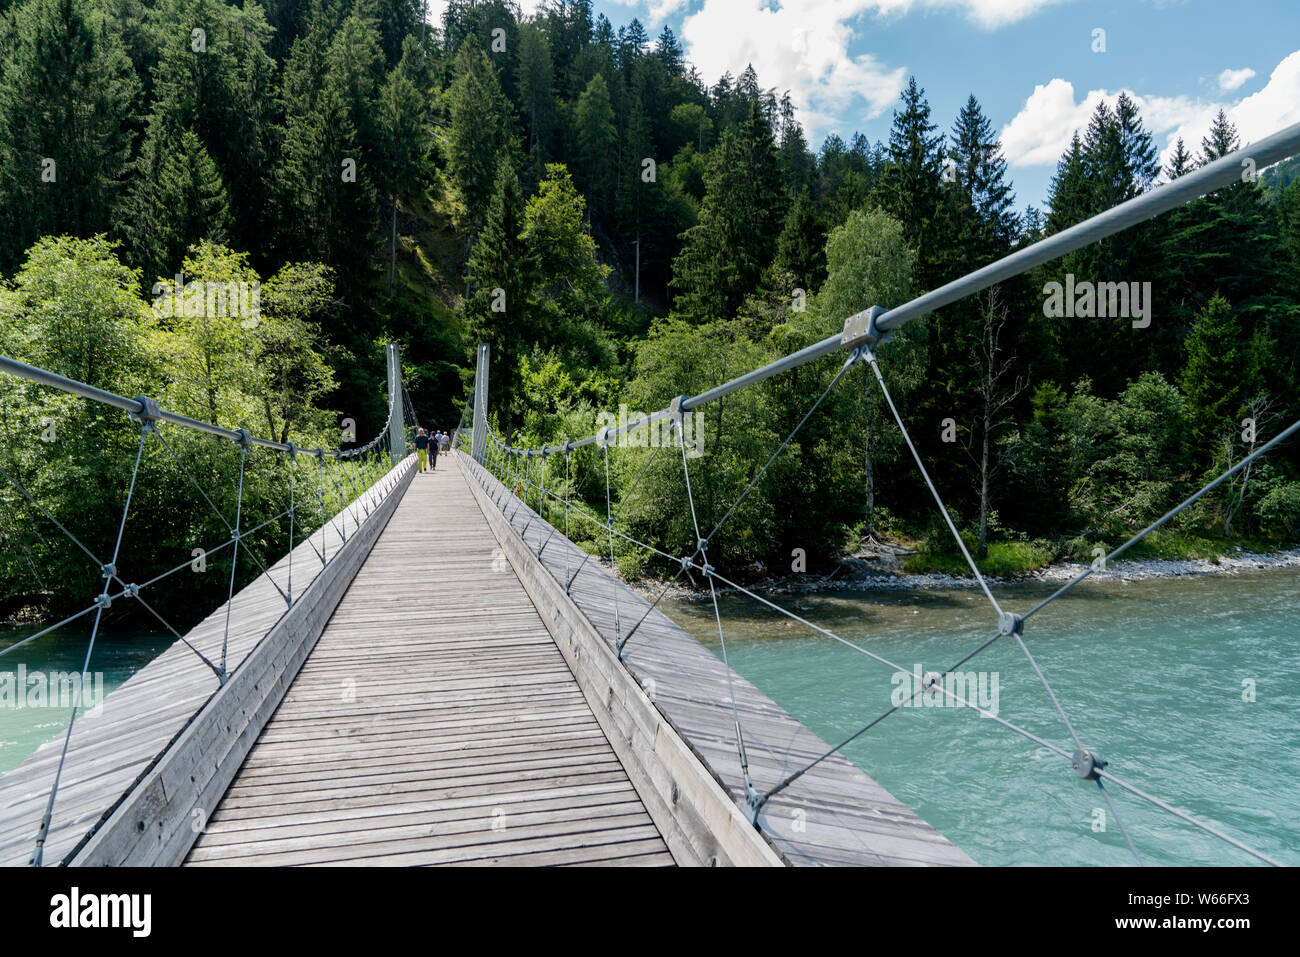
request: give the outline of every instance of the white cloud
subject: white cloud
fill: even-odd
[[[902,17],[919,8],[954,10],[982,28],[992,30],[1028,18],[1043,8],[1061,3],[1067,0],[839,0],[835,2],[821,4],[829,18],[826,22],[841,22],[851,20],[864,13],[874,13],[883,17]],[[691,0],[644,0],[650,12],[650,21],[657,25],[662,19],[686,5]],[[795,0],[787,0],[779,6],[796,8],[811,6]],[[758,9],[765,4],[755,2],[751,7]],[[780,0],[771,0],[774,7]],[[705,0],[707,7],[712,0]]]
[[[737,76],[751,63],[764,87],[788,91],[814,147],[823,134],[846,126],[851,130],[895,107],[908,71],[872,53],[850,54],[849,49],[857,34],[853,26],[865,17],[898,18],[920,9],[953,11],[983,29],[991,30],[1023,19],[1062,0],[702,0],[697,10],[686,15],[680,33],[685,52],[709,84],[728,71]],[[645,0],[653,27],[671,12],[681,9],[690,0]]]
[[[1198,151],[1202,139],[1208,132],[1218,108],[1222,105],[1229,119],[1236,127],[1243,146],[1267,136],[1285,127],[1300,121],[1300,49],[1282,60],[1272,72],[1268,82],[1263,88],[1233,104],[1213,104],[1181,123],[1168,134],[1164,160],[1180,136],[1190,152]]]
[[[1123,89],[1137,104],[1145,126],[1158,140],[1163,136],[1166,144],[1160,158],[1163,165],[1180,136],[1189,152],[1196,153],[1220,107],[1236,126],[1244,145],[1300,120],[1300,50],[1280,62],[1263,89],[1234,103],[1193,99],[1185,96],[1167,97],[1139,94],[1130,89]],[[1103,99],[1112,105],[1120,90],[1093,89],[1077,100],[1072,83],[1057,77],[1045,84],[1037,85],[1018,114],[1001,129],[1001,140],[1010,165],[1021,167],[1055,164],[1066,149],[1075,130],[1082,134],[1094,109]]]
[[[814,134],[837,127],[841,121],[858,122],[879,116],[894,105],[907,75],[904,67],[889,67],[871,54],[849,55],[848,48],[854,36],[843,0],[790,0],[781,7],[765,7],[762,0],[706,0],[700,9],[684,19],[681,35],[689,59],[710,84],[727,71],[736,76],[752,63],[763,87],[789,91],[805,129]],[[872,4],[849,0],[860,8]]]
[[[1248,80],[1254,77],[1257,71],[1248,67],[1238,70],[1226,69],[1218,76],[1218,83],[1221,91],[1232,91],[1238,89]]]

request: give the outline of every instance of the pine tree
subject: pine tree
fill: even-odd
[[[131,145],[133,113],[139,86],[120,36],[99,5],[83,0],[31,0],[11,11],[13,34],[7,41],[6,61],[0,69],[0,242],[0,267],[11,268],[23,251],[41,235],[63,233],[85,236],[109,231]]]
[[[1201,140],[1201,165],[1207,164],[1237,150],[1241,144],[1236,128],[1228,119],[1224,110],[1220,107],[1213,121],[1209,133]]]
[[[1157,151],[1150,133],[1142,124],[1136,105],[1124,91],[1117,96],[1115,115],[1126,160],[1133,182],[1134,195],[1147,191],[1153,185],[1160,170]]]
[[[778,240],[774,268],[789,272],[794,276],[796,286],[810,293],[820,287],[826,275],[825,242],[826,232],[812,201],[810,190],[804,187],[800,192],[787,217]]]
[[[553,88],[553,70],[550,51],[544,34],[539,29],[525,24],[520,31],[516,82],[520,97],[520,118],[527,133],[527,150],[530,160],[531,177],[536,180],[540,177],[550,149],[550,133],[553,121],[554,105]]]
[[[358,0],[356,11],[361,18],[373,27],[378,36],[388,69],[394,67],[401,59],[404,38],[417,32],[421,19],[421,8],[418,0]]]
[[[995,242],[995,248],[1009,248],[1018,233],[1019,225],[1014,209],[1014,193],[1005,179],[1007,163],[1001,152],[1001,145],[990,121],[984,115],[976,98],[971,95],[958,117],[952,132],[949,156],[954,174],[954,185],[963,192],[985,234]]]
[[[674,78],[682,76],[684,71],[684,55],[675,35],[666,22],[657,41],[655,53],[661,60],[669,76]]]
[[[593,215],[606,222],[612,215],[614,198],[614,157],[617,144],[617,130],[609,90],[604,77],[597,73],[590,81],[578,101],[574,116],[578,153],[577,169],[580,186],[588,198]]]
[[[474,345],[485,342],[489,344],[492,358],[489,407],[498,411],[505,435],[509,438],[514,428],[518,357],[531,309],[533,267],[529,260],[527,247],[521,236],[523,228],[523,204],[517,177],[507,158],[499,161],[495,186],[481,231],[469,261],[468,278],[470,292],[462,307],[468,341]]]
[[[1058,232],[1075,224],[1089,215],[1088,188],[1084,175],[1082,142],[1076,130],[1067,149],[1058,162],[1056,172],[1050,184],[1048,201],[1049,211],[1045,221],[1048,234]]]
[[[802,126],[797,120],[794,107],[787,90],[780,102],[780,139],[779,152],[782,176],[786,197],[792,201],[811,183],[814,173],[814,163],[808,149]]]
[[[697,225],[686,232],[682,250],[675,263],[673,286],[679,290],[676,308],[696,319],[730,317],[755,287],[774,255],[784,215],[784,199],[780,184],[780,172],[771,130],[758,102],[752,101],[746,120],[735,134],[727,132],[709,157],[706,179],[706,193]]]
[[[1191,171],[1195,166],[1195,161],[1187,151],[1183,140],[1180,136],[1176,142],[1174,150],[1164,169],[1165,176],[1171,181],[1180,177]]]
[[[1216,294],[1196,316],[1185,342],[1186,362],[1182,373],[1181,388],[1192,418],[1190,430],[1193,456],[1203,464],[1208,464],[1214,453],[1214,447],[1226,423],[1235,420],[1243,399],[1254,391],[1248,341],[1238,317],[1227,299]]]
[[[889,162],[877,187],[882,207],[902,223],[910,244],[918,250],[917,280],[920,286],[936,285],[940,277],[939,220],[940,183],[944,157],[944,137],[930,121],[930,108],[915,78],[911,77],[901,97],[903,109],[895,111],[889,140]]]
[[[188,250],[202,240],[223,244],[227,239],[230,220],[229,201],[217,166],[194,131],[187,129],[175,135],[164,125],[151,128],[151,136],[165,130],[161,143],[151,141],[150,149],[158,149],[161,160],[147,192],[148,204],[136,206],[134,218],[127,224],[127,234],[147,277],[170,276],[179,269]]]
[[[397,211],[399,197],[411,197],[419,189],[425,153],[424,100],[399,64],[391,73],[381,93],[378,121],[381,151],[384,161],[380,167],[381,184],[390,202],[389,259],[389,297],[393,295],[395,276],[396,251]]]
[[[471,230],[482,222],[498,177],[498,168],[508,143],[508,104],[485,53],[466,44],[457,55],[454,66],[454,79],[448,92],[450,120],[445,139],[447,173],[464,207]]]

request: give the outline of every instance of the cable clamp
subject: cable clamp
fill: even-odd
[[[1109,763],[1091,750],[1081,748],[1075,752],[1072,758],[1072,764],[1075,774],[1083,780],[1098,780],[1101,772]]]
[[[156,431],[156,421],[161,418],[161,410],[156,401],[146,396],[142,395],[133,399],[141,405],[138,412],[129,413],[129,418],[133,421],[142,422],[149,430]]]
[[[1014,613],[1004,611],[999,614],[999,632],[1000,636],[1015,635],[1020,636],[1023,632],[1023,617]]]
[[[243,448],[247,449],[251,444],[253,437],[249,431],[243,428],[235,430],[236,438],[232,441]]]
[[[101,573],[103,578],[108,579],[116,575],[116,569],[115,564],[111,563],[101,565]]]
[[[107,590],[95,597],[94,604],[102,609],[106,609],[110,607],[112,603],[112,598],[108,595]]]
[[[877,324],[878,318],[888,311],[881,306],[873,306],[848,318],[845,322],[840,344],[842,348],[849,349],[864,346],[869,347],[892,340],[892,331],[880,329]],[[865,358],[867,353],[863,352],[857,357]]]
[[[754,788],[747,774],[744,781],[745,799],[743,813],[747,821],[757,830],[762,830],[758,820],[758,815],[766,799]]]

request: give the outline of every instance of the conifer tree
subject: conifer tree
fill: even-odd
[[[457,56],[454,65],[454,78],[448,93],[450,120],[445,139],[447,173],[459,196],[472,229],[482,222],[499,174],[499,166],[508,146],[508,104],[486,55],[471,45],[466,45]]]
[[[495,186],[481,231],[470,258],[468,270],[469,293],[463,307],[468,343],[489,343],[492,359],[489,407],[498,411],[505,435],[511,435],[515,421],[515,399],[519,353],[531,308],[534,267],[529,260],[527,247],[522,238],[524,207],[516,174],[508,159],[502,158],[498,164]]]
[[[0,69],[0,234],[0,263],[7,271],[40,235],[65,233],[88,236],[111,229],[113,205],[121,192],[131,143],[133,114],[140,86],[120,36],[99,5],[83,0],[31,0],[11,11],[13,30],[5,63]]]

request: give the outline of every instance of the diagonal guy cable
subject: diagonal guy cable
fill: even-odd
[[[873,351],[868,347],[864,352],[863,358],[873,371],[889,407],[921,474],[935,499],[940,513],[944,519],[965,559],[999,618],[1003,615],[1003,611],[992,593],[968,550],[944,504],[915,447],[889,392],[879,368]]]
[[[693,525],[697,540],[697,550],[703,562],[703,574],[709,579],[712,602],[719,638],[736,735],[736,744],[743,778],[746,806],[752,806],[757,796],[752,784],[735,694],[732,670],[729,665],[725,640],[713,577],[713,568],[708,560],[705,540],[700,537],[700,528],[694,502],[684,438],[681,447],[685,484]]]
[[[33,866],[42,866],[44,845],[48,835],[54,807],[78,711],[80,706],[95,642],[104,611],[112,601],[107,592],[107,585],[114,572],[120,549],[143,453],[145,442],[150,430],[149,422],[142,422],[139,444],[110,562],[103,567],[104,586],[100,596],[96,600],[96,613],[93,623],[68,725],[47,804],[38,832],[32,857],[29,862]]]
[[[706,540],[711,541],[722,526],[749,494],[780,455],[808,421],[816,410],[849,370],[857,357],[851,355],[825,389],[806,412],[803,417],[728,509],[712,529]],[[684,445],[685,438],[683,434],[682,439]]]
[[[1265,444],[1173,508],[1104,557],[1102,564],[1108,563],[1122,554],[1151,532],[1157,529],[1235,474],[1251,462],[1290,437],[1300,430],[1300,419]],[[1091,565],[1085,570],[1023,615],[1021,620],[1028,620],[1052,602],[1068,592],[1098,569],[1096,565]]]
[[[1130,784],[1109,771],[1098,769],[1098,776],[1110,781],[1198,828],[1269,864],[1280,866],[1279,862],[1165,802]],[[910,671],[857,644],[790,611],[714,572],[714,577],[724,584],[751,597],[775,611],[868,657],[900,673],[910,675]],[[1016,733],[1070,761],[1073,756],[1059,747],[966,700],[940,684],[935,689],[958,703],[973,710]],[[955,668],[969,660],[992,644],[1002,634],[998,634],[964,658]],[[877,719],[868,725],[877,723]]]

